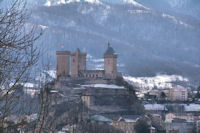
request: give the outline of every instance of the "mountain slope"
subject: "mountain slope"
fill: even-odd
[[[39,25],[45,30],[45,34],[41,38],[38,43],[41,44],[47,54],[51,56],[52,62],[55,66],[55,50],[61,50],[61,45],[64,45],[65,49],[74,51],[78,47],[83,51],[87,52],[94,57],[102,59],[108,40],[119,55],[119,63],[122,64],[119,71],[135,76],[151,76],[157,73],[176,74],[181,75],[195,79],[199,79],[200,65],[200,58],[199,54],[200,46],[199,44],[200,40],[200,22],[199,15],[200,13],[199,2],[192,0],[170,0],[172,1],[165,0],[161,1],[155,0],[150,1],[146,0],[137,0],[137,2],[132,0],[121,0],[115,1],[101,0],[73,0],[69,1],[61,0],[47,0],[39,1],[35,0],[33,1],[29,1],[30,5],[37,5],[32,8],[32,16],[28,23]],[[95,69],[93,68],[95,67],[89,66],[87,67]]]
[[[45,43],[45,47],[53,58],[55,63],[55,51],[60,49],[61,45],[65,45],[65,49],[74,50],[78,47],[82,50],[87,52],[96,57],[101,58],[107,43],[109,41],[119,54],[120,63],[126,64],[124,68],[120,68],[123,72],[138,76],[150,76],[156,73],[179,74],[185,76],[190,76],[198,79],[196,72],[199,71],[199,56],[200,44],[199,46],[200,37],[199,39],[200,30],[199,26],[200,22],[194,18],[193,19],[182,16],[175,16],[141,6],[130,4],[107,3],[99,4],[95,4],[87,2],[72,2],[67,4],[62,4],[54,6],[47,6],[37,7],[33,12],[30,22],[47,27],[45,34],[42,38],[41,41]]]

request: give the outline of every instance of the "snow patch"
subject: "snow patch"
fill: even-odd
[[[52,5],[51,2],[51,1],[47,0],[49,1],[45,1],[47,2],[43,5],[48,7]]]
[[[180,24],[186,27],[192,27],[190,25],[180,20],[179,20],[175,18],[177,17],[173,16],[163,13],[162,16],[163,18],[167,18],[172,20],[175,24]]]
[[[57,5],[62,4],[66,4],[66,1],[64,0],[58,0],[56,4],[59,4]]]
[[[185,111],[190,112],[188,111],[192,111],[199,112],[200,110],[200,105],[198,104],[191,104],[187,105],[184,105]]]
[[[122,86],[118,86],[113,84],[91,84],[89,85],[81,85],[84,87],[90,87],[99,88],[103,88],[116,89],[126,89]]]
[[[43,5],[45,6],[49,6],[47,7],[54,5],[68,4],[76,2],[81,2],[81,0],[57,0],[53,2],[49,0],[47,0],[45,4]],[[96,5],[102,4],[100,5],[104,4],[100,1],[98,0],[85,0],[82,2],[87,2],[93,4],[98,4]]]
[[[93,59],[93,62],[97,63],[102,62],[104,62],[104,59]]]
[[[46,71],[52,78],[56,78],[56,71],[54,70],[48,70],[50,71]]]
[[[80,2],[80,0],[69,0],[64,3],[68,4],[67,3]]]
[[[35,95],[40,93],[40,90],[32,89],[28,89],[27,88],[23,89],[24,92],[32,97],[36,96]]]
[[[101,115],[93,115],[95,116],[91,116],[92,121],[93,120],[105,122],[110,122],[111,124],[112,120],[108,118]]]
[[[67,4],[75,2],[80,2],[80,0],[67,0],[69,1],[63,0],[58,0],[53,2],[49,0],[47,0],[45,4],[43,5],[49,7],[53,5]]]
[[[54,70],[47,70],[49,71],[45,71],[39,74],[35,79],[37,81],[41,83],[43,83],[50,82],[56,78],[56,71]]]
[[[49,92],[54,93],[58,93],[60,91],[56,90],[52,90]]]
[[[90,66],[93,66],[91,67],[96,69],[94,70],[104,70],[104,59],[102,58],[96,58],[91,55],[88,54],[87,57],[87,61]]]
[[[170,0],[172,1],[169,0],[169,3],[172,8],[177,8],[186,6],[188,4],[187,1],[189,0]]]
[[[127,81],[132,83],[140,88],[142,88],[153,89],[155,86],[159,88],[159,89],[170,88],[172,87],[172,82],[179,81],[187,82],[189,81],[188,79],[178,75],[158,75],[154,77],[138,77],[124,76],[124,79],[127,80]]]
[[[42,29],[43,30],[47,29],[49,27],[44,25],[39,25]]]
[[[93,11],[95,10],[91,7],[89,9],[85,7],[84,9],[79,9],[82,14],[88,14],[92,12]]]
[[[89,3],[96,4],[101,4],[103,3],[98,0],[86,0],[84,1]]]
[[[180,105],[184,106],[184,111],[188,112],[192,111],[193,112],[199,112],[200,110],[200,104],[188,104],[190,105],[184,104],[178,104],[177,105]],[[166,104],[145,104],[144,106],[146,110],[164,110],[165,109],[166,111],[167,107],[166,109]],[[172,106],[176,106],[176,105],[177,104],[171,104]],[[168,105],[171,105],[169,103]]]
[[[165,105],[159,104],[146,104],[145,106],[144,104],[145,110],[164,110],[165,109]]]
[[[141,7],[145,9],[149,9],[148,10],[150,9],[137,2],[133,0],[122,0],[126,3],[133,4],[134,6]]]
[[[95,70],[104,70],[103,66],[104,68],[104,65],[102,64],[97,64],[99,65],[95,65]]]
[[[147,14],[152,13],[150,11],[146,10],[129,10],[127,11],[131,14]]]
[[[33,88],[37,86],[37,84],[29,83],[24,83],[23,86],[27,88]]]

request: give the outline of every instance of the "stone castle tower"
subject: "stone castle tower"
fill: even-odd
[[[56,66],[57,72],[57,76],[64,76],[68,75],[67,76],[69,75],[69,71],[70,57],[70,52],[68,51],[58,51],[56,52],[57,62],[57,68]]]
[[[81,53],[79,49],[77,49],[76,52],[72,53],[71,54],[71,77],[79,77],[79,72],[82,71],[86,70],[86,55],[88,54],[84,53]]]
[[[99,79],[103,79],[100,81],[104,82],[106,78],[107,79],[116,79],[117,77],[121,77],[122,75],[121,73],[117,72],[117,55],[108,42],[108,47],[105,53],[104,54],[104,70],[87,70],[86,67],[86,59],[87,53],[85,53],[81,52],[78,48],[75,52],[65,51],[58,51],[56,52],[57,60],[57,78],[60,79],[72,80],[87,79],[96,79],[97,82]]]
[[[117,55],[113,49],[110,45],[108,41],[108,47],[105,53],[104,54],[104,66],[105,76],[109,78],[115,78],[117,75]]]

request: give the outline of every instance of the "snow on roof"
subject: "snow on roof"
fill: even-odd
[[[104,88],[115,89],[126,89],[122,86],[118,86],[113,84],[91,84],[89,85],[83,85],[81,86],[88,87],[100,88]]]
[[[189,112],[190,111],[200,111],[200,104],[190,104],[188,105],[184,105],[185,111]]]
[[[79,87],[81,88],[72,88],[75,90],[82,90],[87,89],[83,87]]]
[[[156,129],[152,126],[150,127],[149,128],[149,129],[154,130]]]
[[[111,123],[112,121],[112,120],[108,118],[101,115],[93,115],[92,117],[91,115],[91,120],[99,121],[103,122],[107,122]]]
[[[64,131],[58,131],[58,133],[67,133]]]
[[[147,110],[164,110],[165,109],[165,105],[159,104],[146,104],[144,106],[146,111]]]
[[[118,121],[132,122],[135,122],[139,119],[143,117],[144,116],[138,115],[124,115],[126,116],[121,116]]]
[[[49,92],[54,93],[58,93],[60,91],[56,90],[52,90]]]
[[[164,110],[165,109],[166,111],[166,108],[164,104],[145,104],[144,106],[146,111],[147,110]],[[192,111],[196,112],[200,111],[200,104],[188,104],[190,105],[184,104],[179,104],[184,106],[184,110],[187,112],[191,112],[189,111],[193,112]],[[177,105],[175,104],[173,105],[175,106]],[[170,104],[172,105],[174,104]]]

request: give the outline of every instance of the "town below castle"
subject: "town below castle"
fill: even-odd
[[[200,107],[198,104],[194,104],[193,101],[197,102],[198,98],[195,100],[196,93],[190,90],[189,88],[181,86],[177,84],[169,88],[162,89],[158,88],[149,90],[145,88],[132,86],[134,83],[125,81],[122,76],[122,73],[118,72],[117,65],[117,59],[118,57],[116,53],[108,42],[108,46],[103,56],[104,58],[104,70],[88,70],[86,61],[87,53],[81,52],[81,50],[77,48],[76,52],[66,51],[56,51],[57,61],[57,73],[56,71],[57,78],[56,87],[57,91],[67,92],[67,93],[68,97],[72,97],[76,96],[80,97],[87,111],[85,109],[86,116],[98,125],[110,124],[114,127],[126,133],[136,133],[134,128],[139,120],[144,120],[148,123],[150,133],[189,133],[193,130],[200,130],[200,117],[198,110]],[[138,102],[139,99],[142,103],[142,104]],[[144,106],[145,112],[144,111],[142,106]]]
[[[200,64],[199,59],[200,43],[200,0],[0,0],[0,133],[200,133]],[[109,40],[113,43],[106,43],[105,40]]]

